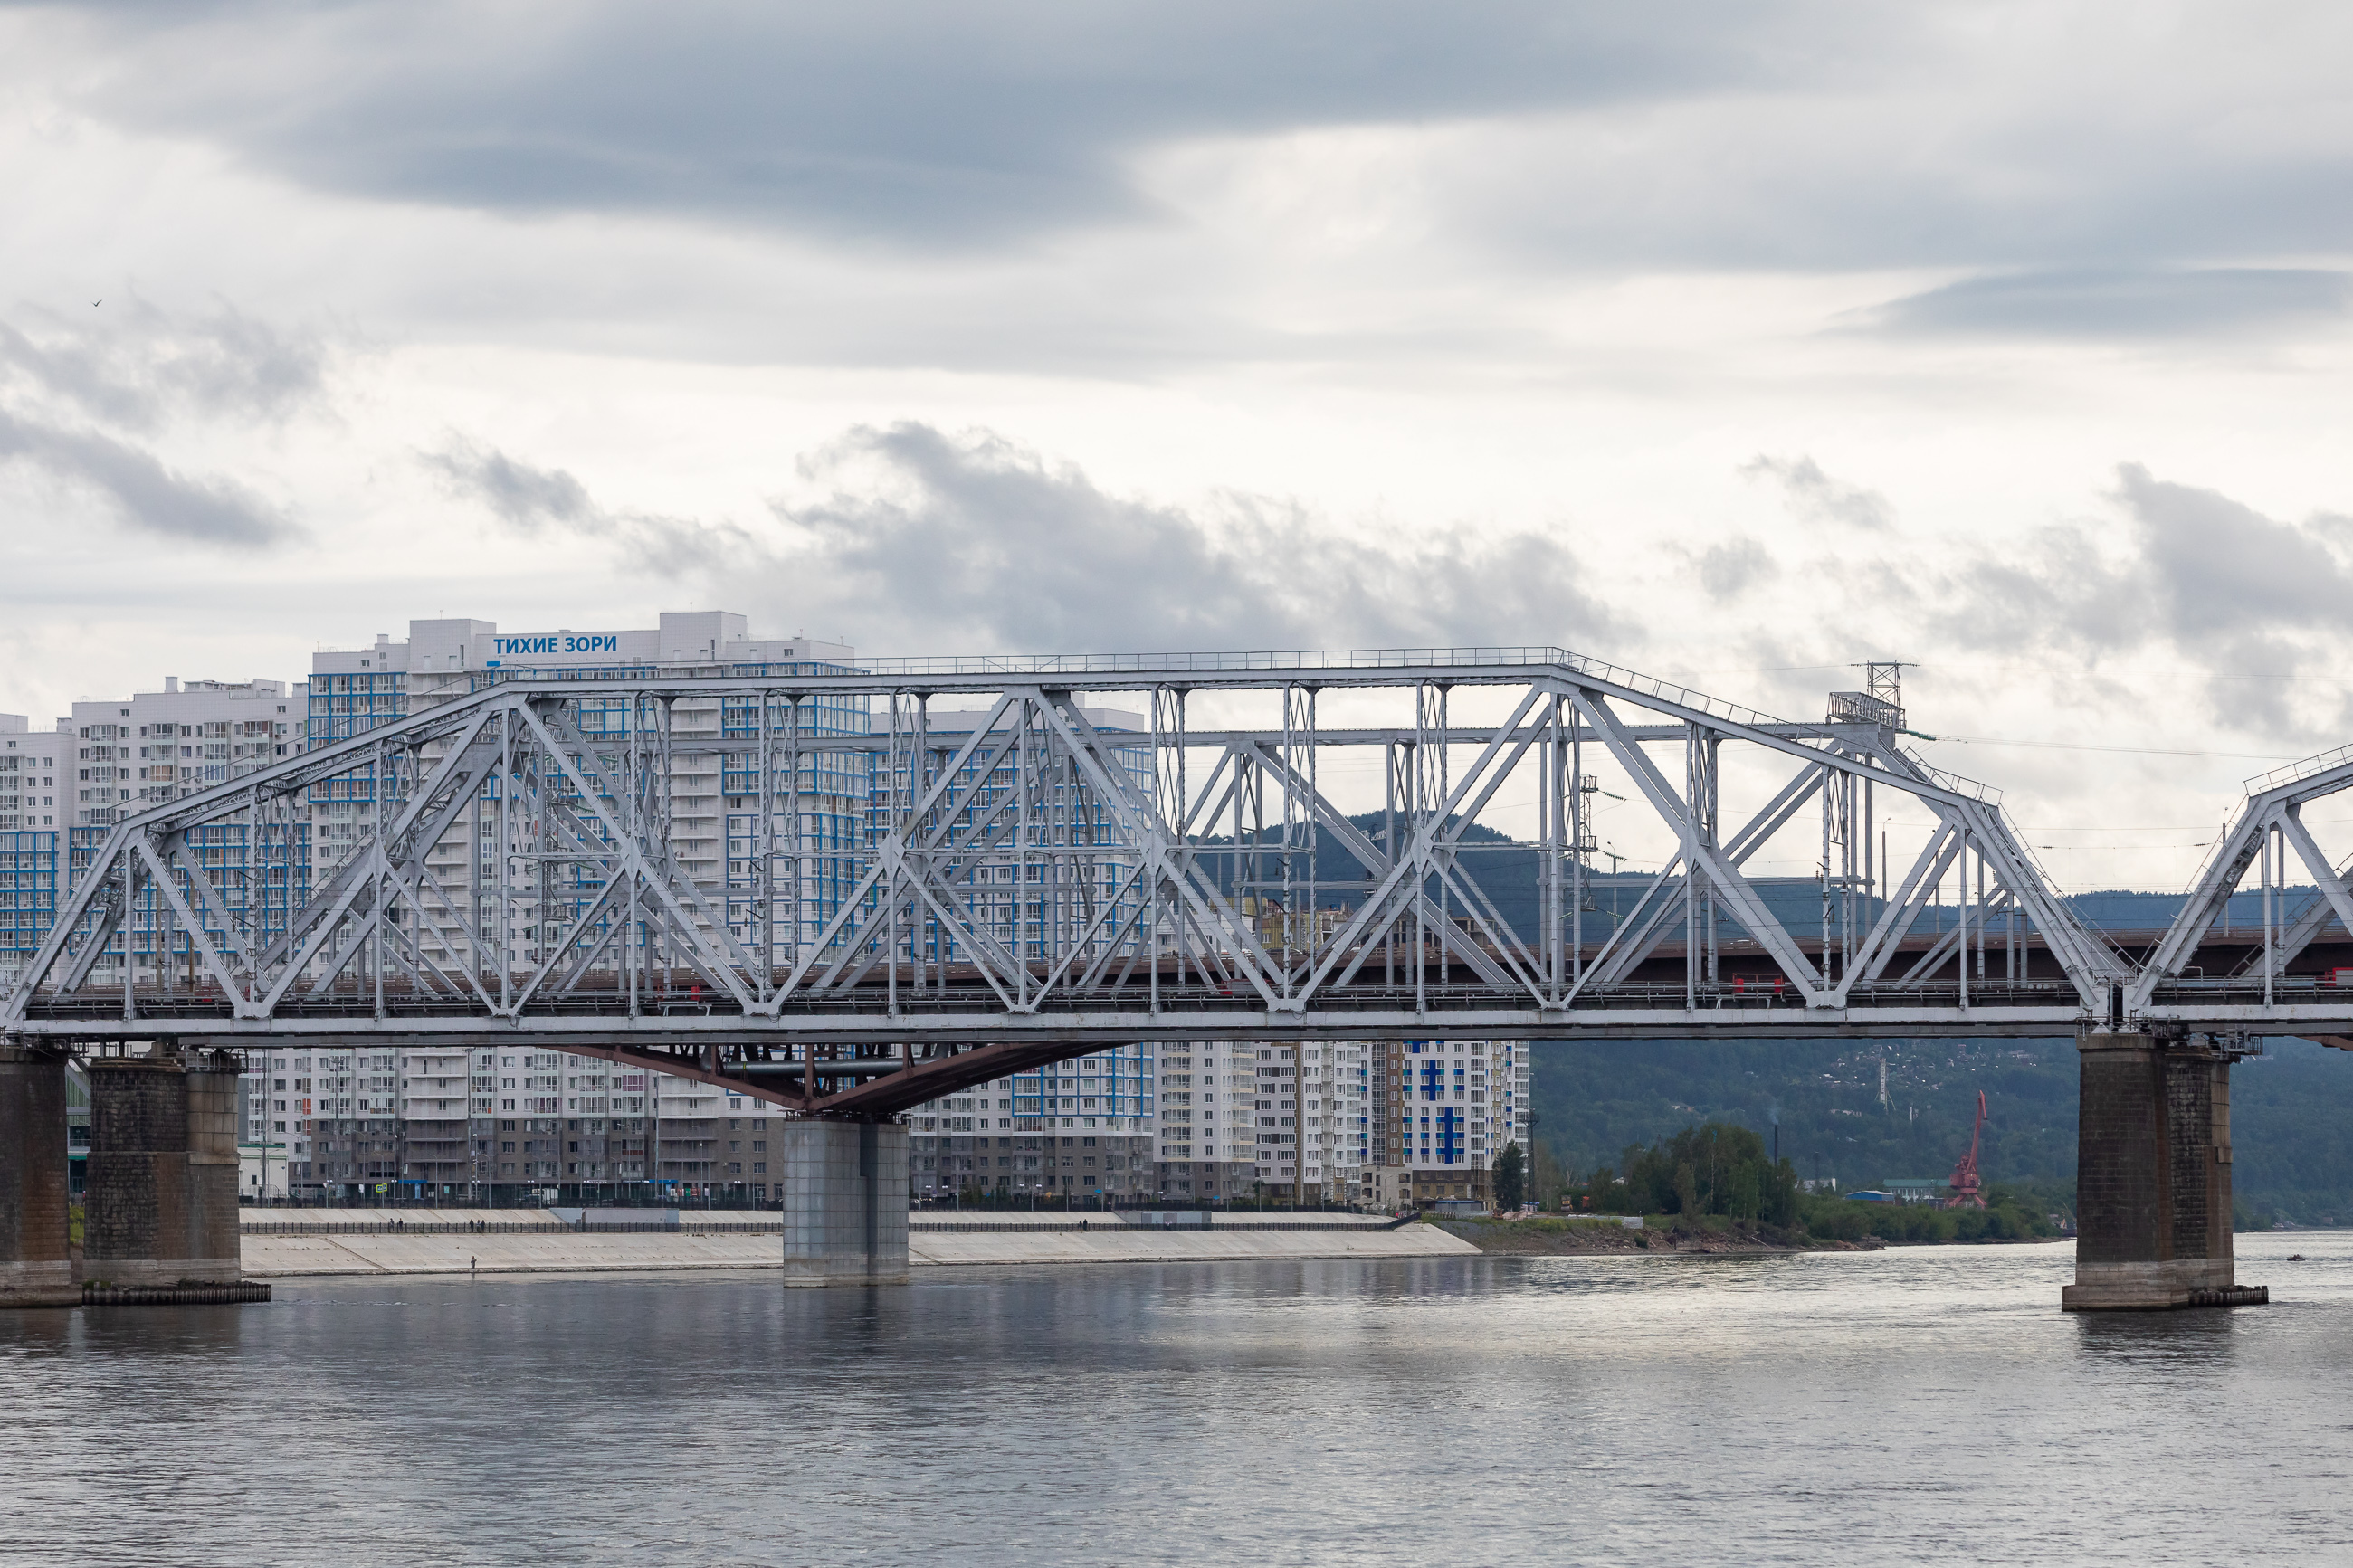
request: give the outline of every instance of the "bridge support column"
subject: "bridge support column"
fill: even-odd
[[[2267,1288],[2237,1286],[2234,1270],[2228,1057],[2213,1049],[2134,1034],[2088,1033],[2079,1037],[2080,1117],[2076,1281],[2062,1290],[2063,1310],[2141,1310],[2253,1304],[2268,1301]]]
[[[227,1055],[190,1060],[161,1054],[141,1058],[98,1058],[90,1067],[92,1135],[85,1197],[85,1242],[82,1275],[86,1281],[140,1291],[237,1283],[241,1279],[237,1207],[237,1068]],[[216,1300],[217,1291],[191,1299]],[[169,1300],[145,1293],[139,1300]]]
[[[785,1280],[787,1285],[903,1284],[908,1280],[908,1183],[906,1131],[899,1124],[809,1120],[784,1123],[779,1145],[783,1153],[783,1245]]]
[[[64,1057],[0,1038],[0,1308],[76,1305],[81,1298],[73,1279],[69,1247],[68,1168]]]

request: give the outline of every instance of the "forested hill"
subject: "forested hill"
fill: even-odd
[[[1539,895],[1540,858],[1535,847],[1474,822],[1461,830],[1461,862],[1506,921],[1527,942],[1536,941],[1542,906]],[[2167,926],[2181,905],[2180,894],[2101,889],[2068,897],[2078,916],[2098,930],[2141,933]],[[1617,875],[1589,871],[1583,931],[1588,942],[1605,940],[1618,919],[1632,912],[1657,874],[1621,869]],[[1820,931],[1823,913],[1820,882],[1814,878],[1757,878],[1751,883],[1767,909],[1792,932]],[[1313,860],[1317,905],[1353,907],[1364,898],[1365,868],[1327,832],[1320,834]],[[2229,900],[2222,921],[2245,926],[2260,921],[2261,891],[2244,889]],[[1242,837],[1241,845],[1264,848],[1260,875],[1279,877],[1271,847],[1282,840],[1279,827]],[[1388,829],[1382,813],[1353,815],[1348,821],[1377,845]],[[1931,905],[1922,913],[1922,930],[1943,930],[1957,918],[1951,905]],[[2310,885],[2292,885],[2284,890],[2289,920],[2320,893]],[[1222,889],[1231,891],[1231,857],[1211,856],[1203,868]],[[1194,840],[1202,848],[1217,850],[1237,843],[1232,837],[1206,836]],[[1743,934],[1738,923],[1719,911],[1720,931],[1727,939]],[[1866,922],[1877,919],[1881,901],[1865,898],[1859,917]],[[1293,878],[1304,883],[1310,858],[1302,850],[1293,864]]]
[[[1986,1179],[2073,1183],[2075,1168],[2077,1068],[2072,1040],[1886,1040],[1888,1104],[1879,1100],[1880,1042],[1689,1041],[1539,1043],[1534,1054],[1538,1138],[1565,1163],[1583,1173],[1709,1118],[1742,1123],[1768,1137],[1778,1110],[1783,1152],[1802,1177],[1834,1176],[1850,1187],[1901,1177],[1945,1178],[1967,1146],[1977,1091],[1987,1090],[1989,1114],[1980,1162]],[[2353,1224],[2353,1057],[2294,1039],[2274,1039],[2267,1054],[2233,1070],[2236,1192],[2246,1210],[2274,1212],[2299,1224]],[[1532,941],[1538,922],[1537,854],[1533,847],[1474,823],[1463,831],[1464,861],[1506,920]],[[2110,890],[2073,895],[2075,910],[2097,929],[2142,932],[2168,925],[2181,903],[2179,895]],[[1592,876],[1586,940],[1604,940],[1617,914],[1632,910],[1652,875]],[[1357,903],[1365,869],[1324,834],[1314,859],[1318,904]],[[1794,931],[1820,922],[1820,883],[1806,879],[1760,879],[1756,885],[1767,906]],[[2223,919],[2247,924],[2259,920],[2260,891],[2241,891]],[[1374,812],[1349,819],[1377,842],[1385,818]],[[1229,888],[1231,858],[1211,858],[1209,873]],[[2286,891],[2291,914],[2317,890],[2295,886]],[[1932,929],[1951,923],[1950,909],[1931,909],[1923,919]],[[1203,847],[1230,847],[1233,839],[1201,838]]]
[[[1716,1120],[1749,1126],[1769,1141],[1778,1114],[1781,1152],[1801,1177],[1833,1176],[1850,1189],[1903,1177],[1945,1178],[1968,1146],[1978,1090],[1986,1090],[1989,1109],[1979,1164],[1987,1181],[2073,1182],[2076,1157],[2077,1066],[2073,1040],[1647,1041],[1537,1042],[1533,1052],[1536,1140],[1576,1172],[1617,1163],[1628,1144],[1654,1142],[1693,1123]],[[2244,1209],[2305,1225],[2353,1225],[2353,1055],[2284,1037],[2232,1070],[2233,1143],[2237,1194]],[[1889,1104],[1879,1102],[1879,1064],[1884,1047]]]

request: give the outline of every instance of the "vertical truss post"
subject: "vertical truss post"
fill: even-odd
[[[1029,972],[1024,921],[1028,912],[1028,865],[1031,833],[1032,776],[1034,766],[1031,704],[1026,697],[1017,704],[1013,716],[1016,728],[1015,755],[1016,759],[1014,848],[1011,935],[1017,1004],[1024,1009],[1028,1008]]]
[[[496,906],[492,915],[493,948],[498,956],[500,1008],[502,1014],[511,1014],[513,1006],[513,943],[516,926],[513,917],[512,897],[514,773],[512,700],[502,705],[500,714]]]
[[[1964,826],[1955,866],[1957,902],[1957,936],[1955,963],[1958,984],[1959,1005],[1966,1009],[1969,1005],[1968,979],[1969,910],[1968,891],[1969,835]]]
[[[1567,756],[1559,731],[1560,698],[1556,694],[1548,699],[1542,721],[1545,730],[1537,755],[1542,942],[1540,958],[1546,1005],[1556,1006],[1563,991],[1563,911],[1562,908],[1564,805],[1561,793]]]
[[[385,795],[392,786],[387,750],[380,742],[375,749],[375,763],[371,800],[374,816],[372,834],[376,869],[371,872],[374,919],[369,935],[370,951],[365,956],[373,994],[374,1016],[380,1020],[385,1016],[385,928],[391,917],[389,879],[384,874],[385,855]]]
[[[1583,721],[1563,696],[1555,695],[1556,724],[1565,722],[1569,726],[1570,772],[1568,796],[1571,816],[1570,907],[1571,938],[1570,984],[1573,988],[1582,982],[1584,963],[1581,918],[1587,902],[1592,856],[1598,852],[1598,835],[1593,827],[1588,796],[1594,793],[1582,767]]]
[[[1683,885],[1684,942],[1683,969],[1686,1009],[1695,1009],[1699,950],[1699,916],[1702,883],[1697,872],[1701,850],[1703,784],[1700,777],[1703,734],[1696,724],[1684,725],[1685,768],[1684,809],[1683,814],[1684,880]]]
[[[120,887],[122,913],[116,925],[117,939],[120,943],[120,964],[121,1018],[127,1024],[136,1020],[133,941],[136,926],[136,869],[132,857],[126,854],[118,858]]]
[[[1409,795],[1412,765],[1408,746],[1391,740],[1383,745],[1384,798],[1383,853],[1393,860],[1399,855],[1398,816]],[[1398,922],[1390,919],[1382,925],[1384,986],[1393,988],[1397,983],[1398,941]],[[1373,874],[1373,868],[1365,868],[1368,878]]]
[[[630,845],[641,858],[647,849],[648,785],[642,745],[647,700],[643,693],[633,690],[628,693],[624,820]],[[621,871],[627,881],[627,902],[621,961],[625,977],[629,1017],[642,1016],[640,988],[645,968],[645,933],[641,904],[642,879],[630,862]],[[649,1068],[649,1092],[656,1092],[652,1073]],[[658,1169],[651,1169],[649,1157],[650,1175],[658,1179]]]
[[[2274,1001],[2274,979],[2277,968],[2275,934],[2276,921],[2274,869],[2277,835],[2275,827],[2267,822],[2263,826],[2260,852],[2261,871],[2264,997],[2264,1006],[2271,1007]]]
[[[1417,688],[1416,769],[1412,819],[1413,840],[1418,845],[1443,822],[1437,821],[1451,797],[1451,684],[1426,680]],[[1438,947],[1440,986],[1451,980],[1451,951],[1444,927],[1450,919],[1451,894],[1441,878],[1434,913],[1440,922]],[[1428,889],[1435,868],[1429,858],[1417,858],[1410,868],[1417,910],[1429,909]],[[1418,978],[1425,973],[1429,961],[1428,913],[1418,915],[1416,963]],[[1422,980],[1417,978],[1417,1010],[1427,1007]]]
[[[1155,816],[1151,830],[1181,874],[1188,839],[1185,831],[1188,812],[1185,727],[1185,695],[1183,689],[1162,684],[1152,689],[1150,715]],[[1150,1011],[1155,1016],[1162,1010],[1161,973],[1164,946],[1162,901],[1164,894],[1164,877],[1156,871],[1146,879],[1147,986]],[[1181,955],[1177,981],[1182,983]]]
[[[1703,845],[1711,852],[1721,847],[1720,737],[1711,731],[1704,736],[1700,752],[1703,764],[1704,791],[1701,803],[1700,826]],[[1712,885],[1704,885],[1704,938],[1706,945],[1705,980],[1712,985],[1720,983],[1719,927],[1719,903]]]
[[[805,954],[804,900],[806,894],[806,868],[804,861],[800,737],[803,726],[801,712],[802,694],[789,694],[783,768],[785,775],[784,795],[787,817],[786,860],[788,882],[786,893],[788,914],[786,924],[789,952],[786,963],[787,975],[797,971],[808,955]],[[803,1082],[805,1092],[810,1080],[805,1069]]]

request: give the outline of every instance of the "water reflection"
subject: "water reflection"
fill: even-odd
[[[0,1316],[0,1563],[608,1562],[1292,1563],[2148,1560],[2326,1554],[2348,1536],[2334,1433],[2353,1385],[2353,1246],[2304,1236],[2289,1293],[2255,1237],[2244,1272],[2291,1298],[2267,1310],[2176,1314],[2061,1315],[2065,1248],[1950,1248],[1778,1258],[1461,1258],[942,1270],[908,1288],[788,1291],[767,1275],[286,1284],[269,1306]]]

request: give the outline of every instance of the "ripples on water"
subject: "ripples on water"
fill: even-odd
[[[1452,1259],[922,1271],[907,1289],[796,1292],[751,1276],[280,1284],[269,1306],[0,1314],[0,1562],[52,1563],[1334,1563],[2307,1561],[2353,1558],[2346,1476],[2353,1407],[2353,1236],[2242,1237],[2241,1278],[2274,1287],[2270,1309],[2077,1318],[2055,1310],[2072,1258],[2064,1247],[1957,1247],[1764,1259]]]

